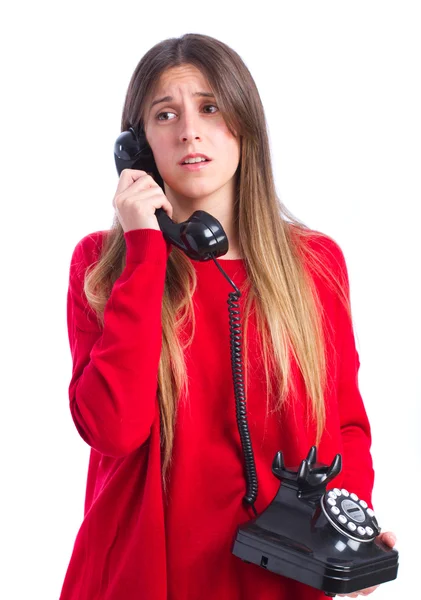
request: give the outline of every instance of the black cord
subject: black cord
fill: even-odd
[[[237,287],[229,277],[223,270],[213,255],[211,255],[214,262],[220,271],[235,290],[235,292],[230,292],[228,301],[230,335],[231,357],[234,390],[236,405],[236,416],[245,462],[247,486],[247,492],[243,499],[246,504],[250,505],[256,517],[258,514],[254,505],[258,491],[258,483],[254,457],[247,419],[246,400],[243,379],[242,347],[241,344],[242,337],[239,300],[241,293]]]

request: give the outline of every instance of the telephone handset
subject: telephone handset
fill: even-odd
[[[228,252],[228,239],[219,221],[207,212],[198,210],[185,222],[176,225],[161,208],[156,211],[157,220],[165,238],[195,260],[204,261],[211,259],[236,291],[230,293],[228,303],[230,330],[231,358],[237,421],[245,462],[245,472],[247,488],[243,501],[252,508],[255,518],[238,528],[231,553],[243,560],[324,591],[327,596],[346,594],[395,579],[398,568],[398,552],[375,539],[380,531],[375,515],[366,502],[344,488],[326,491],[326,485],[341,472],[341,455],[337,454],[330,466],[316,462],[316,446],[312,447],[300,466],[292,469],[285,469],[282,452],[277,452],[272,465],[272,473],[282,482],[274,500],[259,517],[254,505],[259,489],[252,446],[247,421],[246,400],[244,390],[239,301],[241,293],[222,268],[216,259]],[[142,128],[137,132],[131,127],[119,135],[114,145],[114,154],[118,175],[125,168],[136,168],[150,173],[164,191],[164,186]]]
[[[229,248],[228,239],[219,221],[207,212],[200,210],[195,211],[187,221],[178,224],[173,222],[163,209],[159,207],[156,211],[156,217],[161,230],[168,241],[182,250],[192,259],[200,261],[210,260],[213,256],[218,257],[227,253]],[[142,130],[137,133],[131,127],[128,131],[122,132],[115,142],[114,155],[117,169],[119,176],[124,168],[140,169],[152,174],[156,182],[165,192],[163,181],[157,169],[151,149]]]

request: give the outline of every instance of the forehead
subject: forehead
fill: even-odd
[[[174,91],[181,87],[193,87],[197,85],[210,88],[209,84],[206,77],[198,68],[193,65],[182,65],[168,69],[162,73],[158,80],[154,91],[156,95],[161,93],[165,93],[170,90]]]

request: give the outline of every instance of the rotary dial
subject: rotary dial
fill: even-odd
[[[373,510],[368,507],[367,503],[363,500],[359,499],[355,493],[350,493],[345,489],[334,488],[322,496],[321,501],[322,508],[327,518],[335,528],[348,537],[357,541],[366,542],[372,541],[380,532],[380,530]]]

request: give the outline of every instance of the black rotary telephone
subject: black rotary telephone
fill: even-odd
[[[341,472],[341,455],[337,454],[330,466],[316,462],[316,446],[312,447],[307,456],[298,467],[287,469],[284,464],[282,452],[277,452],[272,465],[272,472],[282,483],[272,502],[259,517],[254,505],[259,490],[253,451],[248,428],[242,369],[241,330],[239,323],[239,300],[241,293],[215,259],[228,252],[228,239],[219,221],[205,211],[196,210],[186,222],[176,224],[162,208],[156,210],[156,217],[165,239],[185,252],[190,258],[200,261],[213,260],[218,268],[236,291],[229,294],[229,311],[231,358],[238,427],[244,455],[247,487],[243,501],[252,508],[256,518],[238,528],[231,552],[242,560],[324,591],[327,596],[346,594],[395,579],[398,568],[398,552],[376,539],[380,531],[375,515],[366,502],[347,490],[336,488],[327,492],[325,486]],[[119,135],[114,145],[114,154],[118,175],[125,168],[145,170],[166,191],[143,130],[131,127]]]

